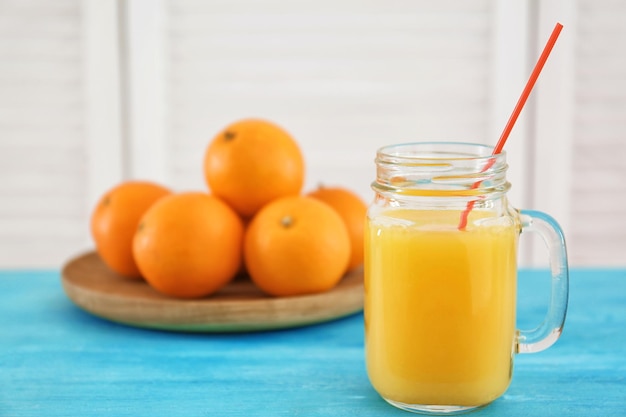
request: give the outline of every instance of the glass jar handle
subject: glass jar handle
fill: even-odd
[[[550,304],[547,315],[542,323],[536,328],[532,330],[517,330],[516,353],[532,353],[541,351],[551,346],[561,335],[567,311],[569,279],[566,247],[563,233],[558,223],[550,216],[542,212],[531,210],[520,210],[520,216],[522,232],[534,232],[539,234],[546,244],[549,254],[551,277],[551,293]]]

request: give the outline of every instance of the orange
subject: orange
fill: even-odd
[[[367,206],[363,200],[355,193],[350,190],[339,187],[325,187],[321,186],[316,190],[307,194],[310,196],[320,200],[328,204],[337,211],[342,218],[349,232],[351,245],[351,255],[348,270],[352,270],[362,265],[364,260],[364,224],[367,210]]]
[[[140,219],[143,214],[154,202],[171,193],[168,189],[155,183],[144,181],[127,181],[119,184],[106,192],[100,199],[91,214],[90,227],[92,236],[96,245],[96,250],[103,261],[109,268],[121,275],[131,278],[140,278],[141,274],[132,255],[132,240]]]
[[[181,298],[199,298],[213,293],[228,283],[236,274],[241,264],[243,233],[242,221],[232,209],[220,199],[202,192],[185,192],[171,195],[162,199],[152,206],[142,217],[133,241],[133,252],[139,268],[147,282],[156,290],[166,295]]]
[[[279,197],[300,194],[304,181],[304,160],[300,148],[293,138],[282,128],[268,121],[257,119],[245,119],[231,124],[217,134],[207,147],[204,158],[204,173],[205,179],[212,193],[225,201],[245,218],[251,218],[262,206]]]
[[[348,232],[340,216],[328,205],[310,197],[300,196],[288,196],[273,201],[260,210],[249,225],[244,240],[244,257],[247,270],[253,282],[263,291],[273,296],[290,296],[328,291],[339,283],[346,271],[350,255],[350,244]]]

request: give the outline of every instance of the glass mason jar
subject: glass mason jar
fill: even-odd
[[[568,271],[566,250],[562,230],[551,217],[541,212],[513,209],[507,199],[506,153],[492,155],[493,148],[479,144],[434,142],[393,145],[378,150],[376,160],[377,176],[372,185],[376,197],[368,210],[365,237],[365,336],[367,371],[372,385],[385,400],[401,409],[432,414],[451,414],[465,412],[488,404],[503,394],[511,382],[514,354],[540,351],[552,345],[559,337],[565,320],[568,292]],[[518,236],[527,231],[538,232],[547,244],[551,259],[552,295],[547,318],[538,328],[530,331],[516,331],[516,289]]]

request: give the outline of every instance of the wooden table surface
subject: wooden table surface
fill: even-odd
[[[352,416],[406,416],[410,414],[387,405],[370,386],[364,366],[363,317],[359,314],[327,323],[286,330],[236,334],[190,334],[140,329],[113,323],[93,316],[76,307],[62,291],[59,271],[0,271],[0,416]],[[513,381],[505,395],[486,408],[469,414],[473,416],[626,416],[626,270],[606,269],[576,269],[571,272],[570,304],[564,334],[554,346],[544,352],[517,356]],[[537,324],[544,314],[549,286],[546,271],[522,270],[519,277],[519,321],[521,328]]]

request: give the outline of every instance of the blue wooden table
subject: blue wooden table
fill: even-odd
[[[59,271],[2,271],[0,280],[0,416],[379,416],[405,416],[412,415],[387,405],[369,385],[364,365],[363,318],[360,314],[328,323],[296,329],[246,334],[186,334],[144,330],[116,324],[91,316],[73,305],[61,289]],[[626,270],[594,270],[572,270],[569,312],[563,337],[549,350],[533,355],[517,355],[513,382],[505,395],[486,408],[469,415],[476,416],[626,416]],[[519,325],[537,324],[544,314],[549,284],[545,271],[521,271],[520,276]]]

